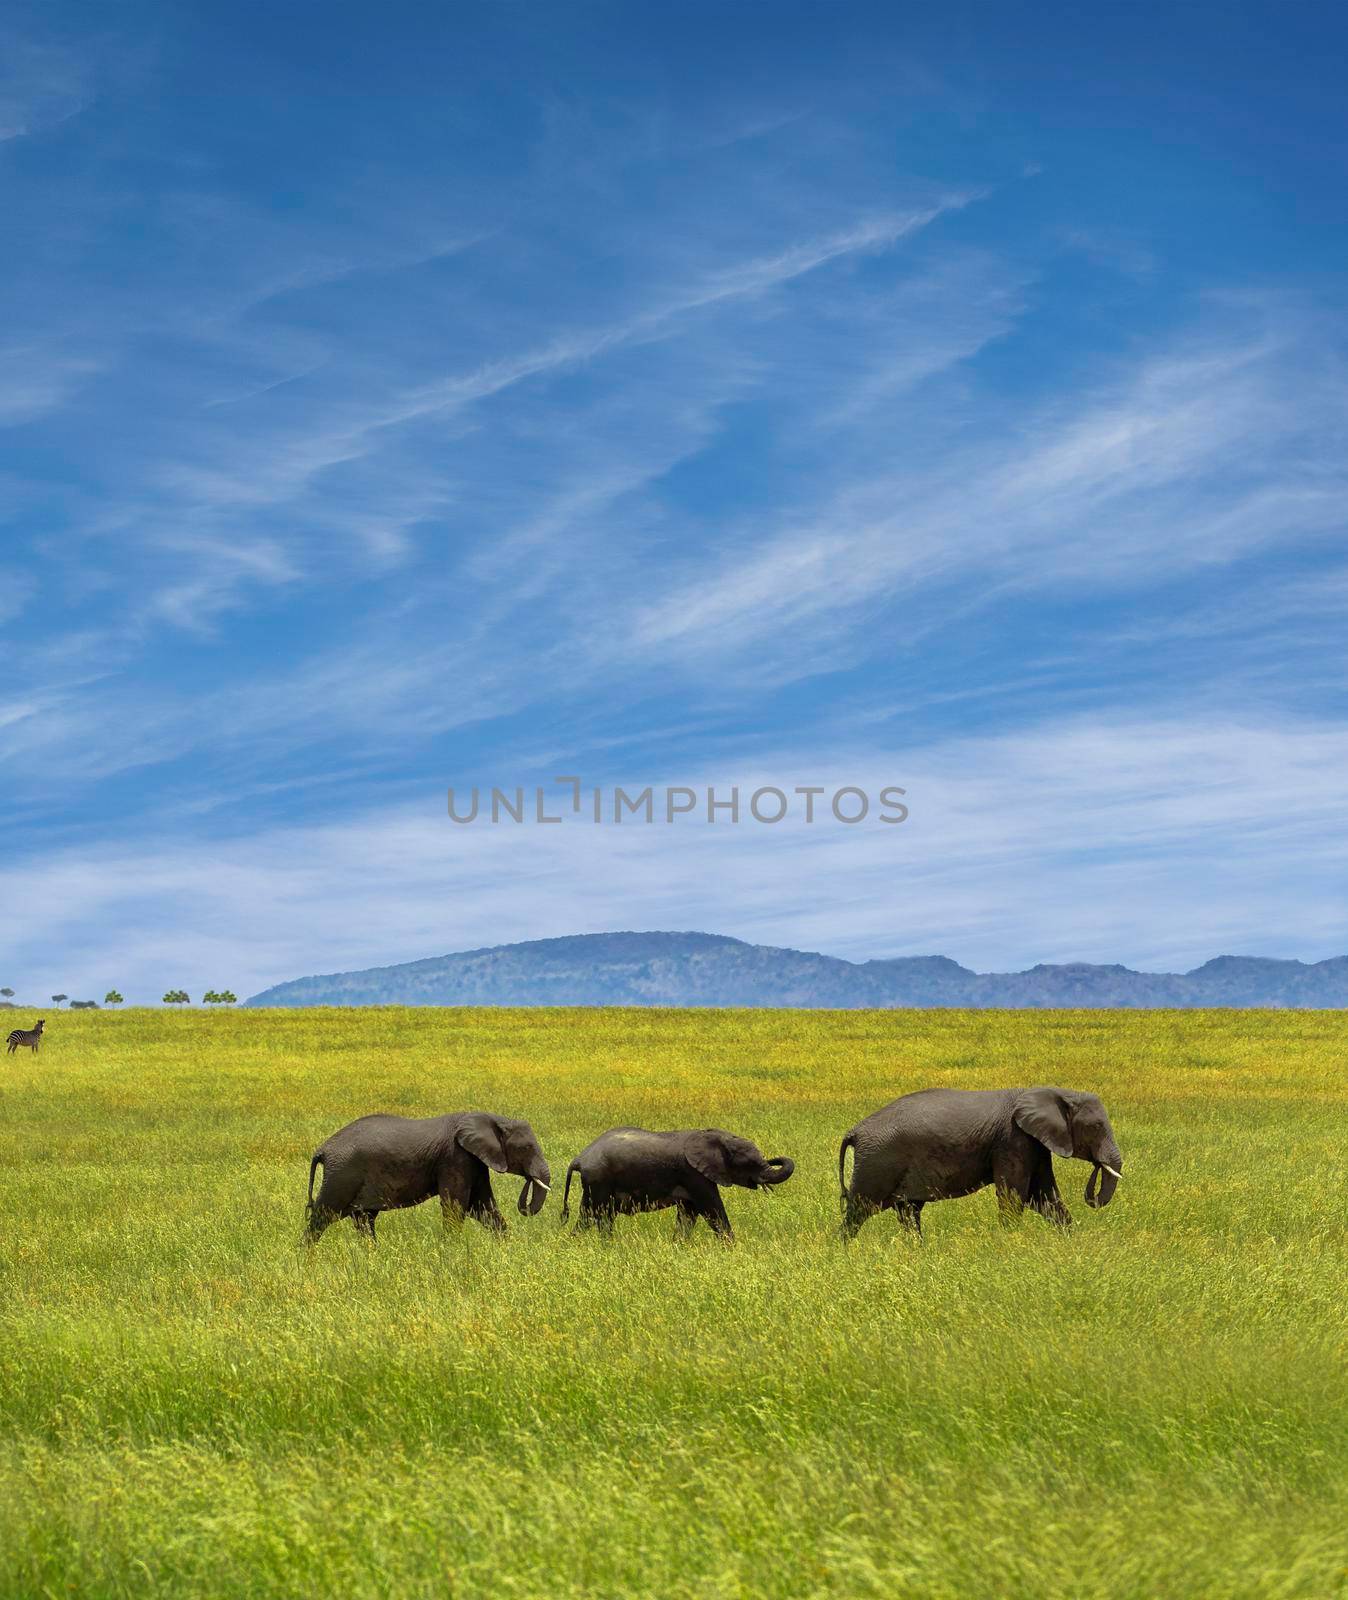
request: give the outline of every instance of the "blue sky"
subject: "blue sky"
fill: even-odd
[[[614,928],[697,928],[857,957],[942,952],[984,970],[1075,958],[1181,968],[1226,951],[1320,958],[1348,950],[1345,699],[1348,136],[1340,76],[1348,26],[1330,7],[497,4],[11,7],[0,40],[0,172],[6,221],[0,344],[0,758],[8,899],[0,977],[24,998],[235,988],[509,940]],[[901,783],[912,813],[903,827],[454,828],[445,817],[446,786],[536,784],[564,772],[601,784]]]

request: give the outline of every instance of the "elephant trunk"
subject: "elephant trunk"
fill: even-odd
[[[1115,1148],[1108,1153],[1112,1160],[1096,1160],[1086,1187],[1085,1196],[1086,1203],[1093,1208],[1102,1208],[1108,1205],[1113,1198],[1121,1175],[1122,1157]]]
[[[786,1181],[793,1175],[795,1168],[794,1161],[790,1158],[778,1157],[769,1159],[766,1164],[766,1169],[759,1181],[765,1185],[774,1186]]]
[[[547,1194],[550,1190],[550,1171],[544,1162],[534,1171],[527,1175],[518,1200],[518,1208],[521,1215],[537,1215],[543,1207]]]

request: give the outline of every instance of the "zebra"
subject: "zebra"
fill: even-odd
[[[23,1030],[17,1029],[11,1032],[8,1037],[8,1054],[14,1054],[19,1046],[28,1046],[33,1053],[37,1053],[45,1025],[45,1018],[38,1021],[32,1030]]]

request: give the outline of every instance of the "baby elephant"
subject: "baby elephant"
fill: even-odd
[[[964,1196],[993,1183],[1004,1222],[1028,1206],[1062,1228],[1072,1220],[1055,1184],[1052,1156],[1083,1159],[1094,1164],[1084,1195],[1089,1206],[1108,1205],[1121,1176],[1122,1158],[1103,1104],[1095,1095],[1057,1087],[1041,1086],[1022,1089],[971,1091],[935,1088],[904,1095],[865,1119],[844,1136],[839,1152],[844,1238],[850,1238],[878,1210],[893,1209],[902,1223],[920,1233],[920,1214],[926,1202]],[[844,1174],[847,1148],[855,1148],[850,1189]]]
[[[410,1207],[438,1194],[445,1222],[458,1223],[467,1214],[494,1231],[506,1228],[493,1196],[490,1172],[512,1173],[525,1179],[518,1204],[521,1215],[537,1215],[550,1189],[550,1170],[529,1123],[481,1112],[461,1112],[422,1120],[378,1113],[356,1120],[327,1139],[311,1158],[305,1241],[313,1244],[333,1221],[350,1216],[357,1230],[373,1241],[380,1211]],[[321,1165],[324,1179],[316,1201],[313,1196],[314,1172]]]
[[[581,1180],[580,1229],[595,1223],[604,1234],[611,1233],[615,1216],[677,1207],[676,1237],[686,1239],[701,1216],[718,1236],[729,1241],[734,1235],[718,1187],[730,1183],[750,1189],[780,1184],[791,1177],[795,1165],[788,1157],[766,1158],[750,1140],[718,1129],[653,1132],[633,1127],[619,1127],[604,1133],[575,1158],[568,1169],[562,1212],[563,1221],[568,1217],[571,1177],[578,1172]]]

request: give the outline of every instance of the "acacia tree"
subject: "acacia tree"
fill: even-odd
[[[104,1004],[109,1005],[117,1005],[123,1003],[123,996],[113,988],[105,996]]]
[[[52,1002],[59,1007],[68,997],[67,995],[62,993],[63,994],[55,994],[51,996]]]
[[[15,992],[11,987],[0,988],[0,996],[7,1000],[12,999]]]
[[[219,992],[212,990],[205,993],[202,1000],[208,1004],[227,1004],[236,1003],[237,997],[232,991],[226,990]]]
[[[190,1003],[190,997],[186,991],[180,989],[167,991],[162,998],[162,1002],[166,1004],[183,1004]]]

